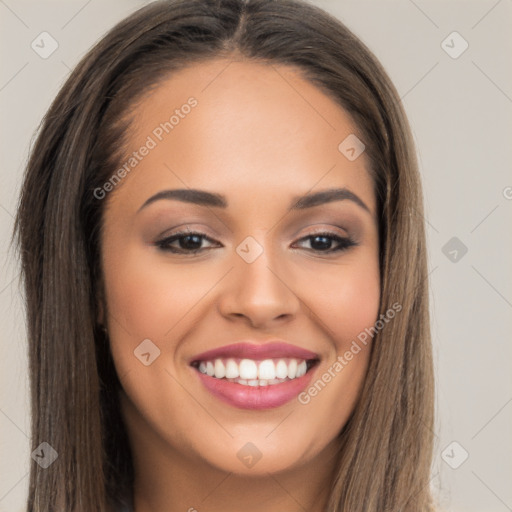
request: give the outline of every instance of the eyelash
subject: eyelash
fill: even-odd
[[[190,256],[212,248],[201,248],[188,250],[171,247],[170,244],[175,241],[182,239],[188,236],[198,236],[210,242],[216,242],[203,233],[191,231],[181,231],[154,243],[158,248],[163,251],[181,255]],[[343,237],[331,232],[318,232],[299,239],[299,241],[321,237],[332,239],[339,244],[338,248],[325,250],[305,249],[320,254],[330,254],[338,252],[342,252],[353,246],[357,246],[359,244],[350,237]]]

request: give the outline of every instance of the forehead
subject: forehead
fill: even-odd
[[[303,77],[299,69],[289,66],[242,60],[217,59],[194,64],[169,76],[141,96],[132,112],[133,119],[129,135],[128,155],[150,141],[152,148],[131,173],[129,188],[136,187],[141,192],[150,193],[156,187],[164,184],[240,192],[289,188],[291,196],[307,191],[316,185],[324,187],[341,185],[357,189],[367,189],[365,201],[373,210],[374,199],[368,190],[373,189],[364,152],[356,161],[350,161],[337,149],[341,142],[352,134],[360,134],[348,113],[323,92]]]

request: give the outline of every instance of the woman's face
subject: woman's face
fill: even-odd
[[[120,399],[136,460],[151,457],[216,468],[233,473],[258,475],[308,465],[333,454],[337,435],[353,410],[365,376],[371,346],[358,341],[358,335],[376,322],[379,302],[378,229],[373,184],[367,170],[368,160],[352,137],[358,132],[347,113],[290,67],[218,59],[184,69],[144,96],[136,108],[127,157],[109,184],[94,194],[108,202],[101,241],[106,303],[100,319],[107,325],[115,364],[123,389]],[[322,195],[324,191],[336,189],[338,193]]]

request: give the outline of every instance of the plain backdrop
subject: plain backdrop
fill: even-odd
[[[431,484],[444,509],[456,512],[503,512],[512,510],[512,274],[511,260],[512,238],[512,65],[512,0],[445,1],[421,0],[374,1],[314,0],[315,4],[336,15],[368,45],[385,67],[398,90],[410,120],[418,150],[426,203],[433,334],[435,354],[437,395],[436,449]],[[0,374],[0,512],[22,512],[26,498],[30,462],[28,391],[25,325],[18,262],[8,248],[23,170],[34,133],[44,113],[74,65],[93,43],[118,21],[147,2],[132,0],[28,1],[0,0],[0,104],[1,108],[0,221]],[[59,47],[45,59],[30,45],[47,31]]]

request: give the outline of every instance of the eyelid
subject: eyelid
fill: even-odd
[[[328,233],[335,234],[341,237],[349,237],[349,230],[341,226],[323,223],[322,222],[323,226],[318,227],[319,222],[314,224],[310,224],[299,230],[298,233],[301,233],[304,229],[306,232],[305,236],[316,234]],[[296,237],[300,237],[297,233]],[[313,228],[310,227],[317,226]]]
[[[181,224],[164,230],[161,235],[157,235],[159,240],[163,240],[169,238],[178,234],[199,234],[205,237],[212,239],[219,236],[215,231],[209,228],[205,225],[200,223],[197,224],[192,222],[193,223]]]

